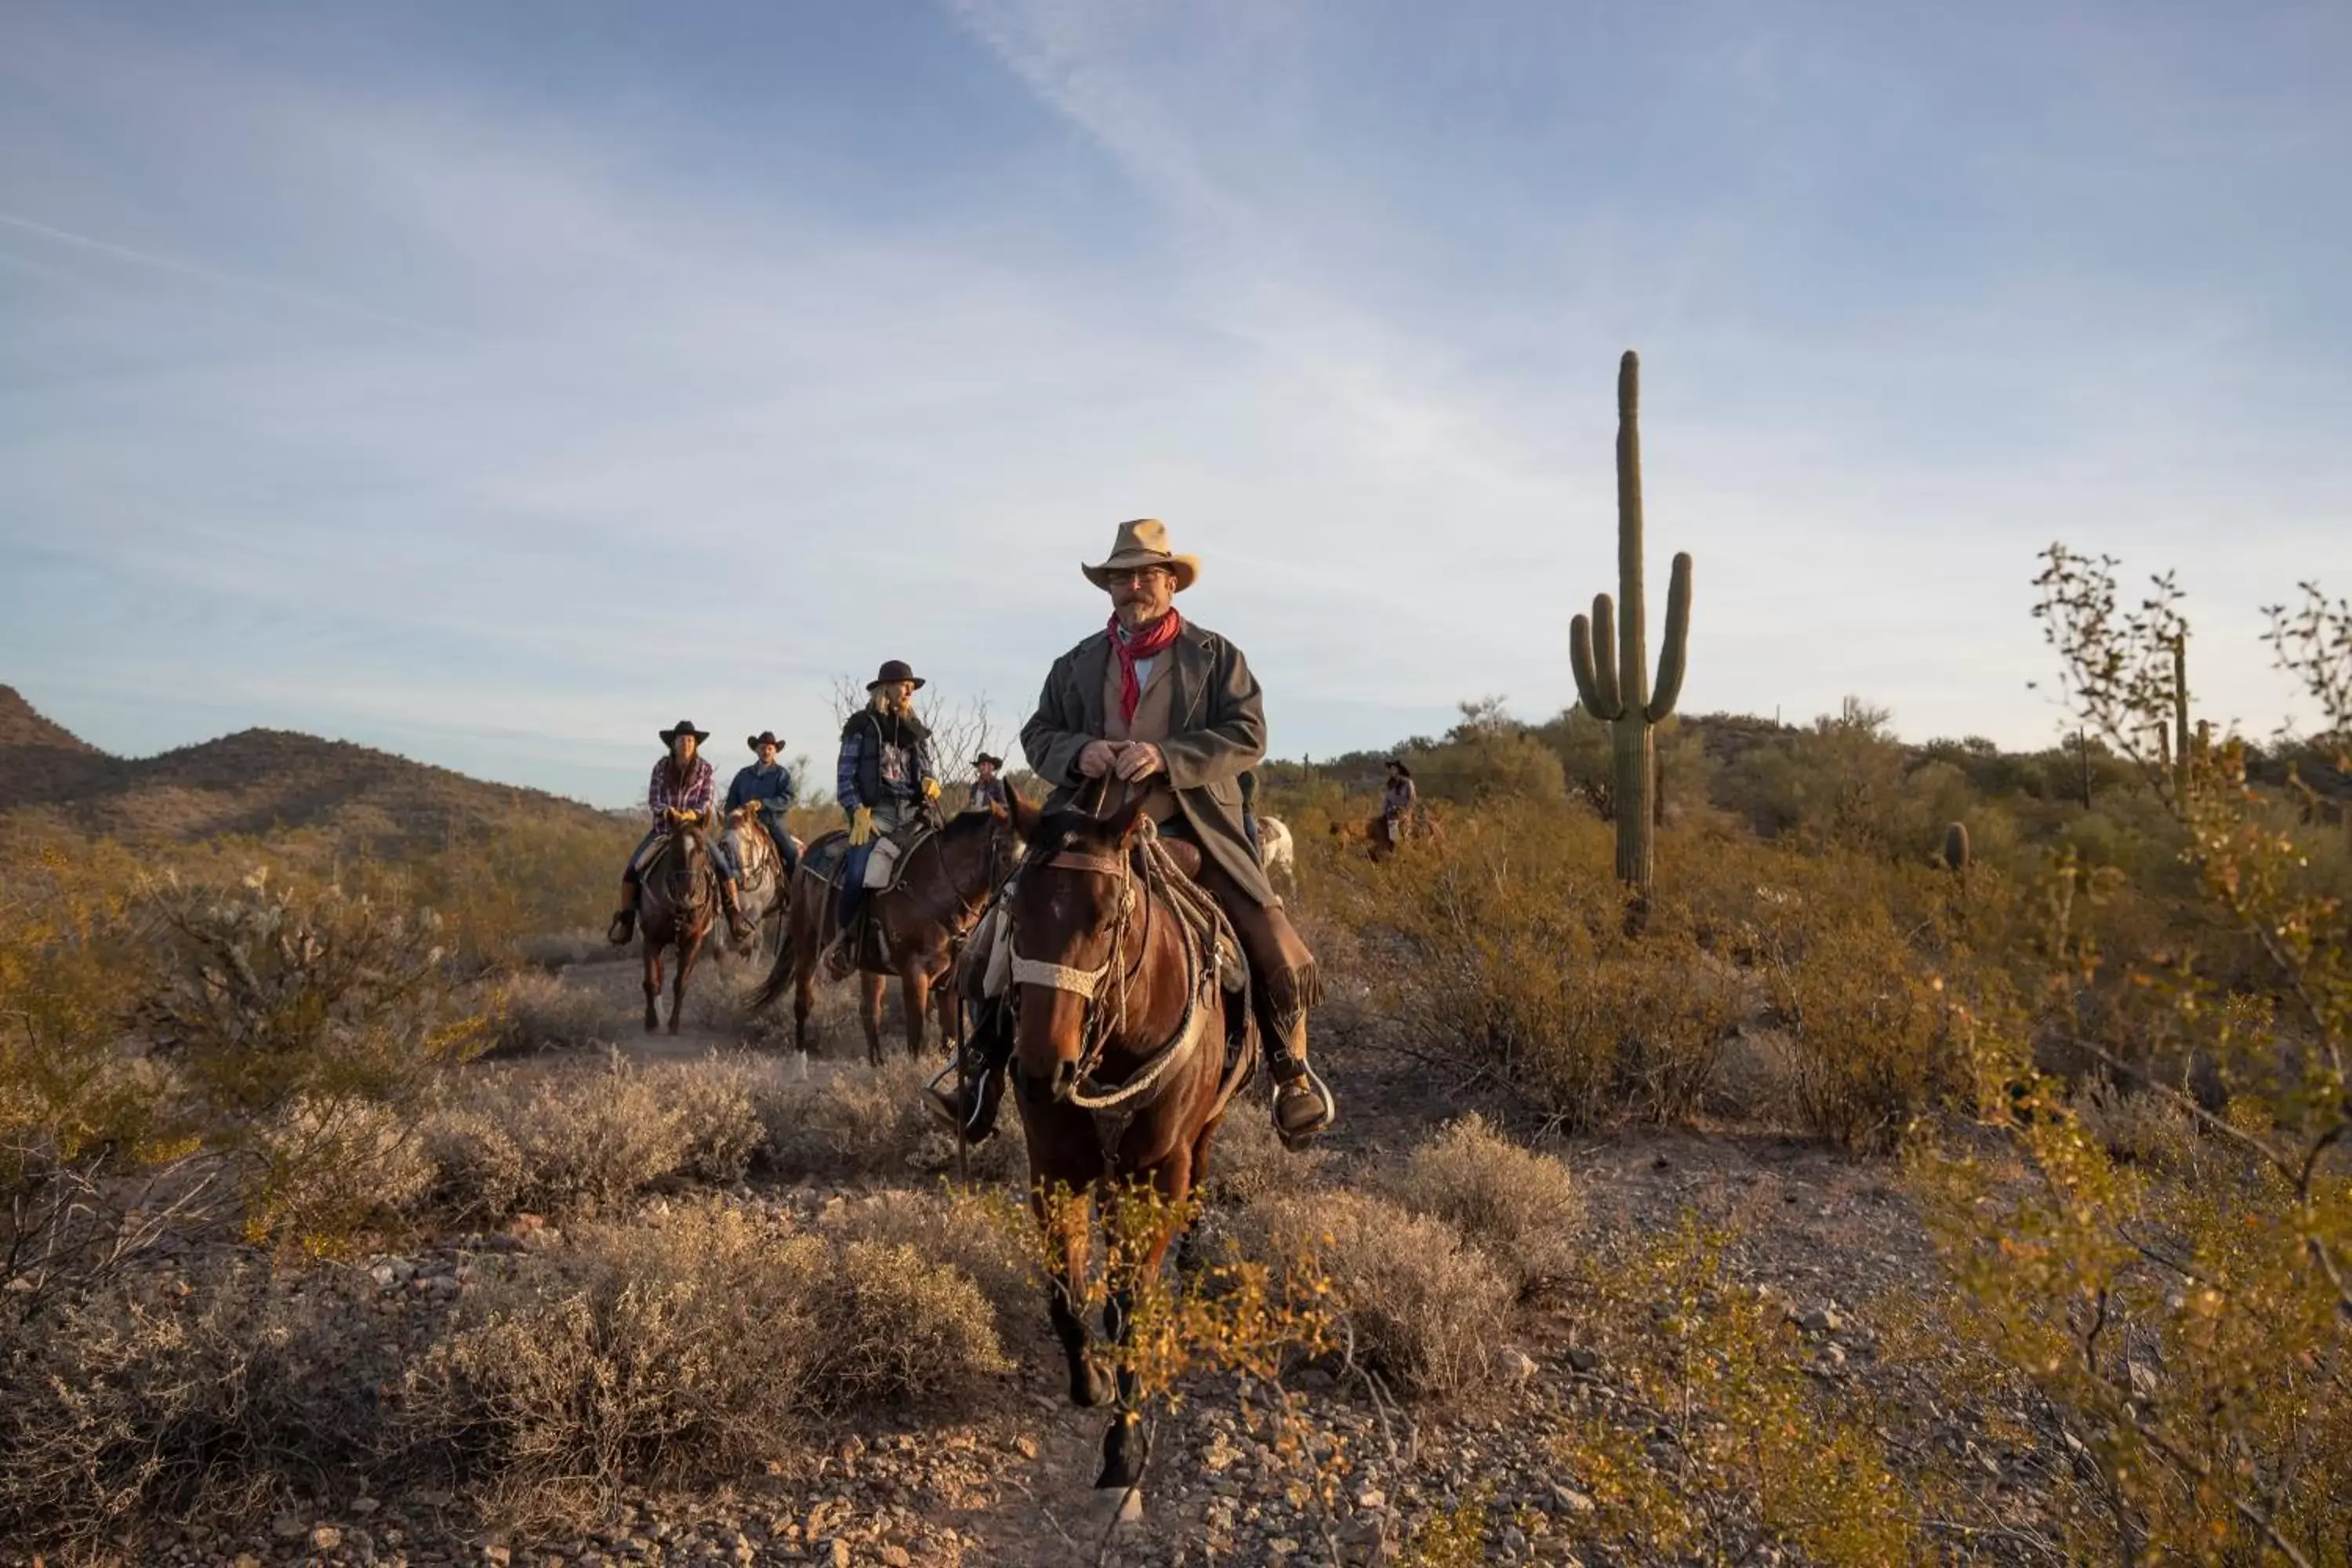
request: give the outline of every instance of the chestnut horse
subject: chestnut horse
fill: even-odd
[[[684,993],[719,908],[718,871],[700,824],[681,824],[672,828],[667,839],[643,868],[639,887],[640,928],[643,944],[644,1027],[649,1034],[661,1026],[656,1001],[663,981],[664,949],[675,947],[677,958],[667,1032],[678,1034]]]
[[[1367,842],[1370,860],[1380,864],[1402,850],[1403,839],[1423,838],[1437,846],[1444,843],[1444,832],[1437,818],[1418,808],[1397,823],[1401,837],[1391,839],[1386,816],[1377,815],[1361,821],[1334,821],[1328,829],[1332,836],[1352,842]]]
[[[872,1064],[884,1061],[880,1037],[885,983],[893,974],[900,979],[909,1057],[922,1055],[926,1016],[937,999],[942,1038],[952,1041],[954,996],[945,981],[962,941],[1019,859],[1023,835],[1038,822],[1037,808],[1013,793],[1005,805],[961,813],[908,851],[895,887],[869,894],[866,923],[880,931],[879,951],[856,954],[861,993],[861,1019]],[[794,1047],[804,1054],[809,1048],[807,1024],[820,969],[837,933],[838,888],[816,868],[844,833],[837,829],[811,842],[786,891],[784,942],[753,1002],[755,1009],[772,1005],[789,985],[793,989]]]
[[[1126,1260],[1147,1280],[1157,1277],[1187,1199],[1204,1176],[1209,1147],[1229,1101],[1253,1069],[1256,1045],[1246,1033],[1229,1068],[1226,1021],[1231,1008],[1248,1017],[1246,996],[1220,987],[1220,918],[1132,801],[1105,819],[1073,811],[1049,816],[1032,837],[1024,868],[1004,903],[1011,952],[1014,1088],[1029,1151],[1034,1209],[1053,1247],[1048,1311],[1067,1359],[1072,1400],[1086,1409],[1117,1399],[1096,1488],[1126,1489],[1123,1508],[1137,1509],[1146,1454],[1138,1377],[1124,1365],[1108,1381],[1088,1355],[1085,1298],[1093,1207],[1123,1188],[1149,1185],[1168,1222]],[[1130,1342],[1135,1292],[1125,1273],[1112,1279],[1103,1315],[1105,1335],[1120,1346]]]

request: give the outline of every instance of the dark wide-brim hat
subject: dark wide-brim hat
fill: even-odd
[[[756,753],[765,746],[772,745],[781,750],[783,743],[772,731],[763,731],[757,735],[747,738],[747,744],[751,751]]]
[[[911,682],[918,690],[927,684],[925,679],[915,675],[908,664],[902,660],[891,659],[882,664],[876,679],[867,683],[866,689],[870,692],[881,687],[904,681]]]
[[[1401,758],[1391,758],[1387,760],[1385,766],[1395,771],[1406,778],[1412,777],[1410,767],[1406,762]]]
[[[1082,574],[1096,588],[1108,589],[1107,575],[1112,571],[1154,566],[1167,569],[1174,578],[1174,591],[1181,592],[1190,587],[1199,576],[1200,565],[1198,556],[1171,552],[1166,525],[1158,519],[1142,519],[1119,523],[1111,554],[1100,563],[1081,565]]]
[[[658,731],[659,738],[666,745],[672,744],[680,734],[691,734],[698,746],[709,738],[709,732],[698,730],[691,720],[682,719],[672,728]]]
[[[987,764],[1003,767],[1003,759],[982,751],[974,759],[975,765]]]

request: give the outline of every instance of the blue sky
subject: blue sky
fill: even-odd
[[[1048,663],[1104,613],[1076,571],[1128,516],[1160,515],[1207,569],[1182,607],[1247,648],[1267,689],[1275,752],[1325,753],[1444,727],[1457,700],[1498,692],[1531,718],[1568,703],[1567,620],[1614,578],[1611,391],[1619,351],[1643,352],[1654,623],[1671,552],[1698,559],[1686,709],[1821,713],[1852,691],[1892,708],[1901,731],[2042,744],[2054,731],[2028,582],[2052,538],[2180,573],[2198,627],[2195,681],[2210,713],[2266,731],[2291,710],[2258,642],[2258,609],[2310,575],[2352,589],[2352,9],[2340,5],[1814,5],[918,3],[54,5],[0,0],[0,679],[100,745],[139,754],[259,723],[344,737],[605,803],[636,793],[658,728],[684,712],[732,741],[768,725],[829,756],[834,680],[896,656],[1016,724]]]

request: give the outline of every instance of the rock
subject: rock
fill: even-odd
[[[1015,1438],[1013,1447],[1023,1458],[1034,1461],[1040,1452],[1039,1446],[1034,1438],[1024,1434]]]
[[[319,1525],[310,1532],[310,1543],[314,1551],[328,1552],[340,1549],[342,1543],[342,1534],[339,1529],[331,1525]]]
[[[1506,1555],[1512,1560],[1524,1559],[1528,1553],[1528,1537],[1517,1524],[1507,1524],[1500,1532],[1499,1542]]]
[[[911,1568],[911,1558],[905,1549],[894,1544],[884,1545],[881,1551],[882,1561],[889,1568]]]
[[[276,1538],[284,1542],[300,1541],[309,1529],[302,1521],[293,1516],[281,1516],[273,1522],[272,1531]]]
[[[1359,1492],[1356,1500],[1360,1508],[1370,1510],[1379,1510],[1385,1509],[1387,1500],[1383,1491],[1374,1487],[1367,1487]]]
[[[1554,1484],[1553,1498],[1556,1507],[1562,1511],[1573,1515],[1586,1515],[1595,1511],[1596,1505],[1589,1496],[1565,1485]]]
[[[2133,1361],[2127,1363],[2129,1380],[2136,1394],[2144,1399],[2153,1398],[2158,1391],[2159,1379],[2154,1368],[2144,1362]]]
[[[1798,1317],[1798,1325],[1804,1331],[1810,1333],[1835,1332],[1843,1326],[1843,1320],[1833,1308],[1824,1304],[1809,1309]]]
[[[1514,1347],[1505,1347],[1498,1352],[1497,1360],[1500,1369],[1507,1377],[1517,1383],[1525,1383],[1533,1378],[1538,1370],[1537,1363],[1523,1352]]]
[[[504,1545],[490,1544],[483,1547],[483,1561],[499,1568],[505,1568],[511,1561],[511,1551]]]
[[[830,1561],[835,1568],[850,1568],[852,1561],[851,1548],[845,1539],[835,1537],[830,1543]]]
[[[1592,1373],[1600,1367],[1601,1358],[1596,1351],[1583,1345],[1573,1345],[1567,1350],[1566,1358],[1572,1370],[1579,1373]]]
[[[249,1553],[239,1553],[233,1561],[233,1568],[265,1568],[262,1560]]]

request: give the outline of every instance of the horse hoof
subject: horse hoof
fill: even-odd
[[[1098,1536],[1108,1533],[1125,1535],[1140,1531],[1144,1524],[1143,1494],[1139,1487],[1105,1486],[1097,1489],[1086,1510],[1088,1526]]]

